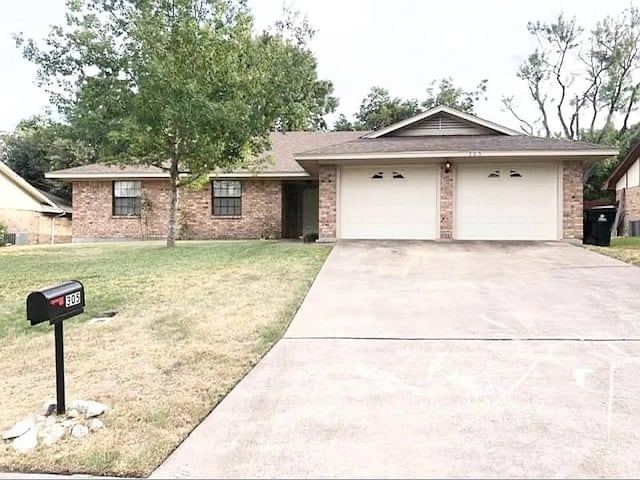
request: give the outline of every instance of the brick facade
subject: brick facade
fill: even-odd
[[[629,222],[640,220],[640,186],[638,187],[633,187],[622,190],[618,190],[616,193],[616,199],[621,202],[620,207],[624,213],[624,222],[623,220],[621,235],[626,236],[630,235],[630,227]]]
[[[330,241],[336,239],[336,222],[337,218],[336,214],[337,190],[337,169],[335,165],[319,165],[319,239],[322,241]]]
[[[179,210],[177,216],[177,237],[186,239],[279,238],[281,234],[282,204],[282,189],[280,180],[242,180],[242,215],[237,217],[218,217],[212,215],[211,183],[198,190],[183,189],[179,193]],[[166,237],[170,189],[167,180],[142,180],[143,198],[143,211],[140,217],[124,217],[112,215],[112,181],[78,181],[73,183],[73,235],[74,241],[83,241],[117,239],[158,239]]]
[[[562,162],[562,182],[563,186],[562,199],[563,216],[562,221],[562,239],[582,239],[583,235],[583,168],[581,159]]]
[[[449,168],[449,172],[445,172],[445,168],[443,164],[440,168],[440,239],[451,239],[453,235],[454,187],[454,172],[453,168]]]

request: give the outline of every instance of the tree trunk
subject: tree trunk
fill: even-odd
[[[179,180],[178,159],[177,155],[172,155],[170,171],[170,198],[169,213],[167,234],[166,243],[166,247],[175,247],[176,217],[178,199],[178,182]]]

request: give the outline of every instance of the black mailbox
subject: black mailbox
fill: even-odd
[[[33,326],[34,325],[47,321],[53,324],[84,312],[85,302],[84,286],[78,281],[70,281],[62,284],[40,290],[29,294],[27,298],[27,318]]]

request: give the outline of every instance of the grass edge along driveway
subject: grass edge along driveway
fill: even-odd
[[[30,328],[25,318],[24,299],[34,289],[70,279],[84,281],[88,313],[65,322],[65,364],[67,401],[77,398],[99,400],[111,408],[102,418],[106,428],[83,439],[66,437],[54,447],[40,446],[29,454],[17,454],[8,442],[0,442],[0,471],[22,471],[133,476],[148,476],[254,365],[282,335],[330,251],[330,247],[271,241],[235,241],[231,242],[185,242],[170,250],[155,242],[12,248],[0,249],[0,268],[4,285],[0,292],[0,341],[4,344],[0,364],[4,379],[0,384],[0,428],[7,429],[18,419],[38,412],[44,401],[55,396],[53,330],[46,324]],[[86,319],[110,308],[120,313],[108,324],[92,324]]]

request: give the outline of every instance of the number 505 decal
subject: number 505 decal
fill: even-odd
[[[65,298],[65,307],[68,308],[77,305],[81,303],[81,294],[79,291],[66,295]]]

